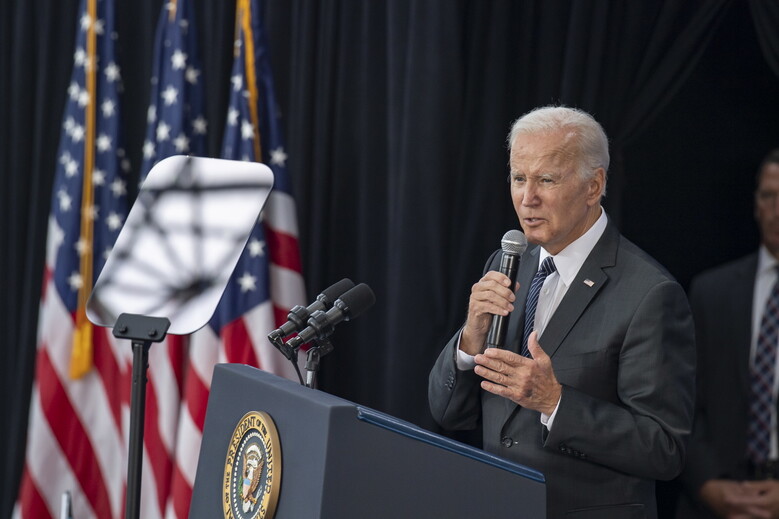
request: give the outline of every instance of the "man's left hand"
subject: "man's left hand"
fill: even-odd
[[[509,399],[523,407],[551,415],[559,401],[562,389],[553,372],[551,360],[538,343],[536,331],[529,336],[528,347],[531,359],[513,352],[497,348],[489,348],[474,357],[476,364],[475,373],[485,379],[480,383],[483,389],[492,393]]]

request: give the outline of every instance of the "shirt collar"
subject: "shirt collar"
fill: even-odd
[[[556,268],[561,280],[568,286],[570,286],[578,272],[594,247],[605,231],[608,221],[605,211],[601,206],[601,213],[597,221],[580,237],[574,241],[553,257]],[[541,262],[550,255],[542,246],[540,249],[539,261]]]
[[[768,274],[770,271],[775,270],[779,262],[768,250],[765,245],[761,244],[758,255],[757,274],[759,276],[764,274]]]

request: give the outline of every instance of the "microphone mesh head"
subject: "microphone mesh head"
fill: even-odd
[[[344,278],[322,291],[322,293],[316,298],[325,304],[328,308],[332,306],[333,302],[346,292],[355,286],[354,282],[348,278]]]
[[[343,309],[348,319],[353,319],[372,306],[375,302],[375,297],[374,293],[370,287],[364,283],[360,283],[343,294],[339,297],[340,305],[337,300],[336,305]]]
[[[512,255],[520,255],[524,253],[527,248],[528,244],[526,236],[520,230],[511,230],[505,233],[501,241],[501,248],[504,253]]]

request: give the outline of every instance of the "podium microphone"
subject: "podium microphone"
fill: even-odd
[[[326,312],[316,310],[308,320],[308,326],[284,344],[285,348],[292,352],[296,352],[302,345],[315,339],[324,339],[333,333],[335,325],[343,321],[355,318],[372,306],[375,302],[375,295],[368,285],[361,283],[346,292],[334,302],[332,307]]]
[[[501,241],[502,254],[499,272],[507,276],[511,281],[510,287],[513,291],[521,256],[526,250],[528,245],[527,240],[524,234],[518,230],[511,230],[506,232]],[[505,342],[506,333],[508,324],[508,316],[498,315],[493,315],[486,343],[487,348],[495,347],[502,348]]]
[[[355,286],[353,282],[348,278],[344,278],[324,290],[317,296],[315,301],[307,307],[296,306],[291,309],[287,317],[288,321],[278,328],[268,334],[268,339],[277,347],[283,343],[282,339],[301,329],[305,328],[308,320],[314,312],[324,310],[330,309],[335,301],[343,294]]]

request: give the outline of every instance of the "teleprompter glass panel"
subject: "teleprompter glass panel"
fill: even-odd
[[[162,160],[153,167],[146,179],[99,277],[87,305],[87,317],[95,324],[113,328],[119,314],[126,313],[168,318],[171,323],[168,333],[180,335],[192,333],[206,324],[212,315],[273,186],[273,173],[262,163],[183,156],[174,156]]]

